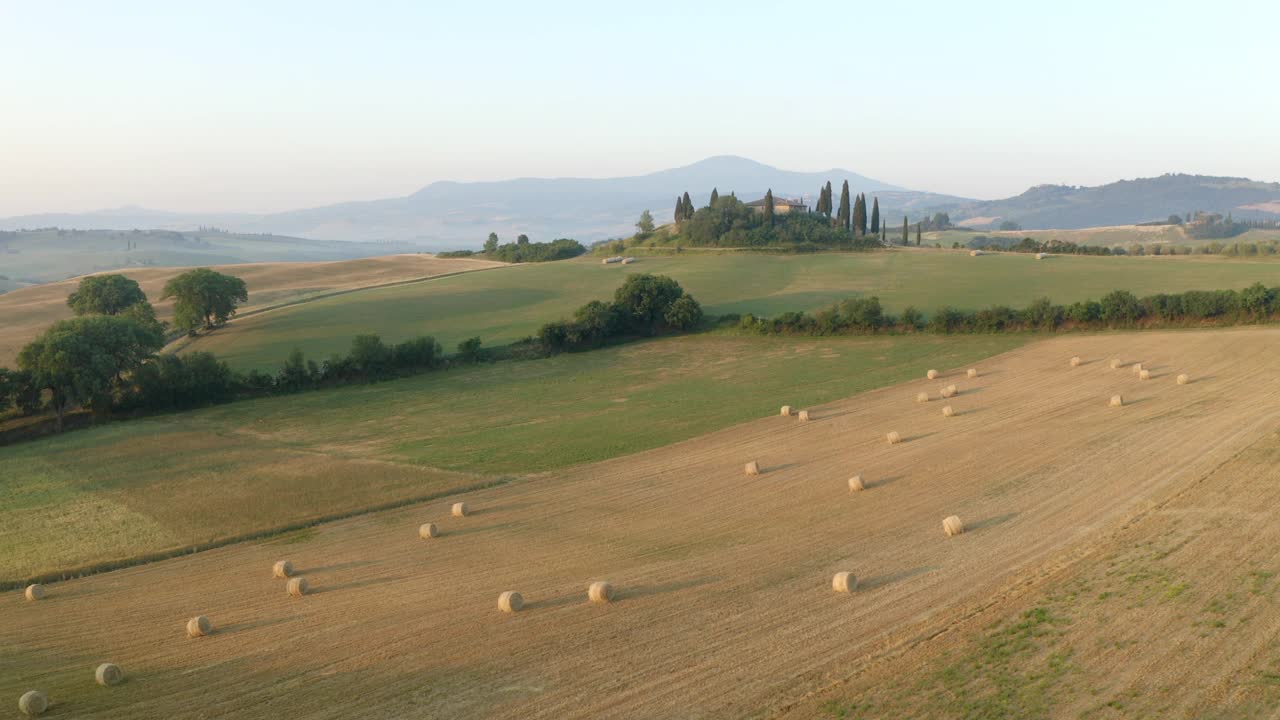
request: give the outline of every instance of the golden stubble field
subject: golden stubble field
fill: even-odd
[[[823,716],[822,699],[956,636],[1096,554],[1097,548],[1209,476],[1274,429],[1280,414],[1280,381],[1270,371],[1280,331],[1247,330],[1101,335],[1054,338],[992,359],[970,380],[961,368],[858,396],[810,410],[812,421],[770,416],[673,446],[422,505],[341,521],[283,537],[51,585],[48,599],[27,603],[17,591],[0,601],[0,699],[37,687],[51,696],[53,718],[304,717],[488,718],[663,718]],[[285,557],[311,582],[313,594],[292,599],[270,568]],[[112,690],[92,684],[98,662],[119,663],[130,679]],[[594,580],[609,580],[618,590],[613,604],[590,604],[585,591]],[[217,631],[199,640],[183,636],[187,618],[207,614]],[[507,589],[522,592],[527,606],[513,615],[497,610],[498,595]],[[833,593],[832,574],[847,569],[861,580],[856,593]],[[1151,380],[1108,365],[1112,357],[1151,369]],[[948,539],[941,520],[956,513],[968,532]],[[423,522],[438,523],[440,538],[418,538]],[[868,489],[850,494],[846,480],[858,472]],[[448,514],[457,499],[475,511],[462,519]],[[743,463],[757,459],[763,474],[745,477]],[[956,384],[960,395],[942,402],[938,390]],[[1107,407],[1112,394],[1123,394],[1125,407]],[[888,431],[901,432],[905,443],[888,445]]]

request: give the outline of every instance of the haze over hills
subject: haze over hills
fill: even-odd
[[[819,187],[829,179],[837,189],[847,179],[852,193],[876,194],[890,206],[916,210],[965,202],[963,198],[908,190],[843,169],[807,173],[782,170],[741,157],[717,156],[690,165],[638,176],[599,179],[577,178],[529,178],[484,182],[435,182],[406,197],[345,203],[264,215],[172,213],[133,207],[79,214],[41,214],[0,219],[0,230],[51,226],[124,230],[136,228],[191,229],[200,226],[214,226],[239,232],[268,233],[324,240],[399,241],[419,243],[427,247],[478,247],[491,230],[508,239],[523,232],[539,240],[570,236],[585,242],[629,235],[640,212],[648,208],[661,223],[669,218],[678,194],[688,191],[695,202],[705,203],[713,186],[723,193],[735,192],[744,200],[756,199],[770,188],[778,196],[815,198]]]
[[[1010,199],[983,201],[907,189],[839,168],[821,172],[790,172],[737,156],[716,156],[687,166],[636,176],[609,178],[527,178],[482,182],[435,182],[405,197],[343,203],[269,214],[177,213],[130,207],[79,214],[41,214],[0,219],[0,229],[51,227],[120,230],[159,228],[184,231],[210,225],[235,232],[285,235],[316,240],[412,243],[424,249],[478,248],[491,230],[507,241],[522,232],[539,241],[568,236],[586,242],[630,235],[640,211],[650,209],[659,223],[669,220],[676,196],[687,191],[696,204],[705,204],[712,188],[752,201],[771,188],[776,196],[806,199],[811,206],[821,185],[830,180],[837,191],[846,179],[852,192],[878,196],[884,216],[894,218],[906,214],[914,220],[937,211],[948,211],[953,222],[983,229],[1011,219],[1027,229],[1073,228],[1140,223],[1198,210],[1234,213],[1237,218],[1280,218],[1280,185],[1237,178],[1177,175],[1118,182],[1096,187],[1038,186]]]
[[[1120,181],[1096,187],[1075,187],[1060,185],[1039,185],[1013,198],[963,204],[948,212],[956,224],[978,227],[998,224],[1001,220],[1013,220],[1026,229],[1067,229],[1132,224],[1166,219],[1171,214],[1183,215],[1199,210],[1233,214],[1236,219],[1254,218],[1273,219],[1280,216],[1280,183],[1267,183],[1238,178],[1177,174],[1167,174],[1159,177]]]

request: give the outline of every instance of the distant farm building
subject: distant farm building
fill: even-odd
[[[783,214],[791,212],[806,213],[809,207],[801,200],[795,200],[775,197],[773,202],[774,214]],[[765,197],[745,204],[754,212],[763,212],[765,207],[766,201]]]

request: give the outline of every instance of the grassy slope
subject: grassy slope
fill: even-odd
[[[662,273],[675,277],[713,313],[750,312],[761,314],[814,309],[857,294],[878,295],[894,313],[911,304],[929,313],[944,303],[972,309],[996,303],[1020,306],[1041,295],[1062,302],[1098,297],[1120,287],[1140,294],[1191,289],[1240,288],[1257,281],[1276,284],[1280,262],[1271,259],[1250,261],[1199,257],[1162,258],[1112,258],[1060,257],[1038,262],[1030,255],[1006,254],[971,258],[962,252],[912,251],[787,256],[747,254],[685,255],[677,257],[643,258],[634,266],[602,266],[594,259],[515,267],[417,285],[356,293],[247,318],[187,348],[212,351],[240,368],[275,369],[295,346],[315,360],[346,352],[354,335],[374,331],[390,342],[429,333],[451,349],[460,340],[477,335],[488,345],[506,343],[532,333],[545,321],[566,316],[587,300],[610,297],[626,272]]]
[[[379,384],[252,401],[106,427],[0,449],[0,464],[6,471],[5,493],[0,493],[0,582],[236,536],[326,515],[464,487],[508,474],[544,471],[664,445],[777,411],[779,404],[810,405],[918,376],[927,368],[961,366],[1014,347],[1027,339],[1013,336],[795,339],[706,336],[666,339],[538,361],[498,364]]]
[[[251,313],[266,307],[303,300],[329,293],[450,273],[461,272],[502,265],[488,261],[467,259],[438,259],[433,256],[413,254],[330,262],[256,263],[213,267],[218,271],[232,274],[245,280],[249,291],[249,301],[241,307],[241,313]],[[0,316],[4,321],[0,326],[0,365],[11,364],[21,347],[54,322],[72,316],[65,298],[78,287],[79,278],[30,287],[0,296]],[[127,268],[120,273],[137,281],[156,307],[158,318],[171,318],[172,303],[159,301],[163,286],[171,278],[188,268]]]
[[[1181,226],[1116,226],[1066,230],[979,231],[948,231],[924,233],[923,240],[928,243],[939,243],[948,248],[955,242],[966,243],[975,236],[1005,237],[1017,240],[1026,237],[1032,237],[1042,242],[1054,239],[1089,245],[1121,246],[1126,248],[1133,243],[1146,244],[1200,245],[1215,241],[1189,238]],[[1280,230],[1250,230],[1236,237],[1216,241],[1225,243],[1238,242],[1260,242],[1280,240]]]

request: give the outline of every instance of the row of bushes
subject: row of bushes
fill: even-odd
[[[0,413],[12,406],[29,415],[47,407],[56,413],[56,429],[61,429],[64,412],[79,407],[90,407],[101,417],[114,410],[138,413],[190,408],[267,395],[293,393],[319,388],[407,376],[485,360],[528,359],[597,346],[627,337],[648,336],[693,329],[704,319],[700,305],[669,277],[644,274],[628,275],[611,302],[593,301],[579,310],[574,320],[549,323],[536,335],[495,350],[483,350],[478,336],[459,343],[455,354],[447,357],[437,340],[427,335],[389,346],[376,333],[356,336],[348,353],[320,362],[306,359],[300,350],[293,351],[277,373],[237,372],[211,353],[198,352],[185,355],[155,354],[162,344],[159,325],[145,325],[130,317],[98,314],[60,322],[23,354],[43,353],[45,345],[79,365],[103,365],[94,372],[9,370],[0,367]],[[133,337],[147,329],[146,343]]]
[[[584,254],[587,250],[578,241],[566,238],[555,239],[549,242],[531,242],[522,234],[515,243],[497,244],[496,235],[491,235],[482,252],[466,250],[440,252],[435,255],[441,258],[457,258],[480,257],[510,263],[522,263],[545,262],[568,259]]]
[[[928,317],[913,307],[908,307],[897,317],[885,313],[877,297],[849,299],[814,313],[790,312],[771,318],[743,315],[737,325],[743,330],[763,334],[833,335],[886,332],[981,333],[1032,330],[1054,330],[1066,327],[1086,329],[1125,328],[1140,326],[1203,324],[1230,324],[1265,321],[1280,314],[1280,288],[1269,288],[1257,283],[1243,290],[1191,291],[1175,294],[1158,294],[1139,298],[1127,291],[1113,291],[1097,301],[1088,300],[1060,306],[1043,297],[1021,309],[999,306],[973,311],[944,306]]]

